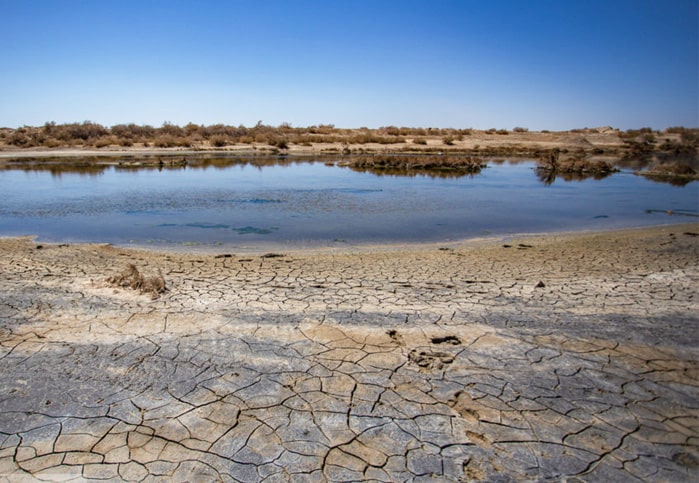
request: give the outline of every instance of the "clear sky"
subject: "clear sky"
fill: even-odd
[[[253,1],[101,0],[0,0],[0,126],[13,127],[89,120],[109,126],[129,122],[159,126],[162,122],[242,125],[290,123],[295,126],[334,124],[339,127],[421,126],[425,127],[565,129],[609,125],[623,129],[643,127],[699,126],[699,0],[257,0]]]

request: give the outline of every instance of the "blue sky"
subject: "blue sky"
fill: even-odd
[[[486,1],[456,0],[196,1],[0,0],[2,60],[0,67],[0,126],[12,127],[90,120],[107,125],[130,122],[160,126],[163,122],[243,125],[290,123],[295,126],[334,124],[339,127],[420,126],[428,127],[564,129],[610,125],[624,129],[642,127],[699,126],[699,0],[500,0]]]

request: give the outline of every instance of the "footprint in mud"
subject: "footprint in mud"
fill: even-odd
[[[439,345],[444,344],[454,345],[456,346],[461,344],[461,340],[457,337],[452,335],[440,337],[435,337],[431,338],[431,343]]]
[[[490,443],[484,435],[470,431],[466,431],[466,436],[476,444],[481,447],[488,448],[490,447]]]
[[[477,423],[480,419],[480,415],[477,410],[473,408],[474,403],[470,395],[463,391],[459,391],[446,403],[461,415],[460,416],[465,420],[471,423]]]
[[[423,350],[413,349],[409,354],[409,361],[415,363],[424,372],[430,370],[440,370],[454,361],[454,356],[448,353],[442,352],[435,352],[427,350]]]
[[[406,344],[405,343],[402,337],[398,332],[398,331],[394,329],[386,330],[386,334],[391,338],[392,342],[400,346],[404,346]]]

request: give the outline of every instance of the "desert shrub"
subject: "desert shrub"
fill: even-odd
[[[175,137],[168,135],[161,135],[153,140],[153,145],[157,147],[167,148],[170,147],[174,147],[178,146],[179,141]]]
[[[9,144],[16,145],[14,146],[24,147],[30,144],[31,140],[30,136],[27,133],[25,129],[20,128],[12,133],[9,137]]]
[[[214,137],[220,137],[233,138],[239,136],[238,129],[233,127],[220,124],[215,124],[207,127],[203,127],[197,131],[200,134],[205,138],[210,139]]]
[[[184,127],[184,131],[188,137],[192,137],[196,136],[201,135],[201,131],[202,129],[196,124],[190,122]]]
[[[229,141],[227,137],[218,135],[210,138],[210,142],[212,146],[217,147],[223,147],[229,144]]]
[[[314,143],[333,142],[333,138],[325,137],[321,135],[309,134],[306,134],[297,136],[295,142],[305,145],[310,145]]]
[[[442,138],[442,142],[446,145],[448,145],[450,146],[454,144],[454,137],[452,136],[445,136]]]
[[[254,142],[264,144],[270,144],[270,146],[272,142],[274,142],[272,138],[266,134],[259,133],[254,136]]]
[[[56,138],[65,141],[87,141],[101,137],[109,134],[109,132],[104,126],[88,121],[81,123],[76,123],[59,125],[52,127],[52,135]]]
[[[369,132],[362,132],[362,133],[351,136],[345,141],[349,144],[363,144],[376,143],[380,143],[382,138],[373,134]]]
[[[96,148],[100,148],[107,147],[111,145],[115,145],[119,143],[119,140],[114,136],[104,136],[97,139],[93,142],[93,144]]]
[[[427,143],[426,139],[422,137],[417,137],[412,139],[412,143],[414,144],[421,145],[426,145]]]
[[[397,136],[401,135],[401,131],[398,127],[394,126],[389,126],[385,127],[379,128],[379,132],[390,136]]]
[[[182,137],[186,135],[184,129],[176,125],[172,124],[166,121],[158,130],[160,134],[165,136]]]
[[[151,140],[155,135],[156,129],[149,125],[139,126],[132,123],[127,125],[123,124],[113,126],[110,130],[112,134],[123,140],[129,140],[135,142]]]
[[[48,148],[56,148],[62,146],[62,142],[56,139],[52,138],[49,138],[44,141],[43,145]]]
[[[513,132],[520,133],[525,133],[529,131],[528,128],[520,127],[515,127],[513,130]]]
[[[509,131],[505,129],[501,129],[496,131],[496,133],[499,135],[509,135]]]

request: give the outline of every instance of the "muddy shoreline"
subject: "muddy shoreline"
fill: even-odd
[[[456,480],[630,479],[692,481],[699,477],[699,326],[696,288],[699,281],[699,223],[612,232],[539,236],[459,244],[344,253],[211,254],[163,253],[95,245],[40,244],[28,238],[0,239],[0,479],[78,479],[259,481],[272,475],[283,480],[406,480],[416,478]],[[162,275],[167,291],[109,284],[131,263],[146,277]]]

